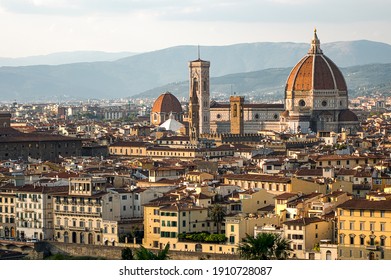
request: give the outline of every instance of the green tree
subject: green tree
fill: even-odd
[[[169,242],[162,251],[161,249],[158,253],[155,253],[147,249],[141,245],[140,248],[136,249],[134,253],[134,256],[136,260],[168,260],[169,258],[169,253],[168,255],[169,249]]]
[[[131,249],[127,247],[128,248],[124,248],[121,252],[121,259],[124,260],[133,260],[134,258],[133,253]]]
[[[272,233],[260,233],[255,237],[248,235],[244,238],[240,244],[238,249],[242,259],[255,260],[275,260],[288,259],[289,255],[292,250],[290,247],[290,241],[282,237],[281,235]]]
[[[217,233],[221,234],[221,226],[223,221],[224,221],[226,214],[226,208],[224,207],[220,204],[215,204],[209,207],[209,217],[216,223],[217,227]]]

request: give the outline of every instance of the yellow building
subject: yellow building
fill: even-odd
[[[337,209],[338,225],[338,254],[340,259],[391,259],[391,200],[386,200],[374,201],[361,199],[345,201]]]
[[[238,246],[238,245],[247,234],[253,237],[255,228],[267,225],[272,225],[279,226],[279,218],[277,215],[257,216],[236,215],[231,217],[226,217],[226,224],[225,228],[226,228],[225,234],[227,238],[227,243]]]
[[[197,183],[201,183],[206,180],[210,180],[214,179],[214,176],[211,174],[204,172],[196,171],[186,172],[186,180],[190,182]]]
[[[153,144],[146,142],[127,142],[121,141],[123,142],[119,142],[111,144],[109,148],[109,153],[110,155],[135,157],[146,157],[147,155],[147,147],[149,147],[153,145]]]
[[[12,185],[8,185],[0,188],[0,237],[9,238],[16,238],[16,223],[15,219],[16,215],[16,192],[18,188]]]
[[[291,192],[292,188],[291,179],[285,177],[265,175],[243,174],[229,174],[223,176],[224,184],[231,185],[236,185],[243,189],[255,188],[264,189],[272,193],[276,194],[280,194],[286,192]]]
[[[284,222],[283,227],[286,238],[291,241],[291,249],[293,249],[293,258],[305,259],[308,255],[310,259],[315,253],[313,252],[315,245],[319,244],[321,240],[325,240],[326,239],[331,240],[333,236],[333,222],[330,220],[324,220],[318,217],[313,217],[309,218],[302,218],[294,220]]]
[[[351,169],[361,165],[369,165],[373,166],[380,162],[380,161],[386,157],[382,156],[369,155],[365,156],[344,155],[320,155],[313,159],[316,161],[316,168],[320,168],[328,166],[331,167],[331,166],[338,169],[342,168]]]
[[[258,191],[254,191],[248,190],[244,192],[239,193],[239,199],[241,200],[242,208],[242,212],[248,214],[253,213],[257,213],[259,209],[269,205],[274,204],[274,199],[275,195],[272,194],[263,189],[262,189]]]
[[[177,249],[178,238],[178,234],[181,233],[200,232],[205,231],[212,232],[214,228],[213,222],[210,222],[208,218],[208,208],[198,206],[178,201],[180,202],[164,203],[152,203],[144,205],[144,238],[143,242],[144,246],[151,248],[163,248],[168,242],[173,249]]]

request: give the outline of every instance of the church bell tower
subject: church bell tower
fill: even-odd
[[[190,73],[189,82],[189,100],[190,98],[189,107],[189,133],[191,141],[197,141],[201,134],[210,134],[210,92],[209,81],[210,83],[209,74],[210,62],[199,59],[189,62],[189,75]]]

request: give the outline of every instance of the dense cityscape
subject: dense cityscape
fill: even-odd
[[[323,52],[315,29],[308,53],[293,68],[287,79],[284,99],[266,103],[247,102],[246,96],[228,93],[210,93],[209,62],[199,57],[189,63],[189,98],[179,100],[169,92],[165,92],[155,99],[149,98],[75,101],[58,103],[2,103],[0,109],[0,259],[43,259],[60,253],[71,256],[92,256],[104,259],[125,259],[127,251],[136,258],[144,250],[152,254],[167,253],[173,259],[248,259],[371,260],[391,259],[391,101],[387,94],[374,92],[367,96],[348,98],[348,89],[341,71]],[[256,238],[271,237],[285,246],[282,253],[249,252],[248,248],[257,245]]]

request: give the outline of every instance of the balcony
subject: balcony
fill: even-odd
[[[102,231],[102,229],[100,228],[94,228],[93,230],[96,232],[101,233]]]
[[[79,216],[96,217],[101,217],[101,213],[83,212],[72,211],[60,210],[56,210],[53,212],[57,215],[75,216]]]
[[[376,251],[379,250],[379,246],[375,245],[366,245],[366,250]]]

